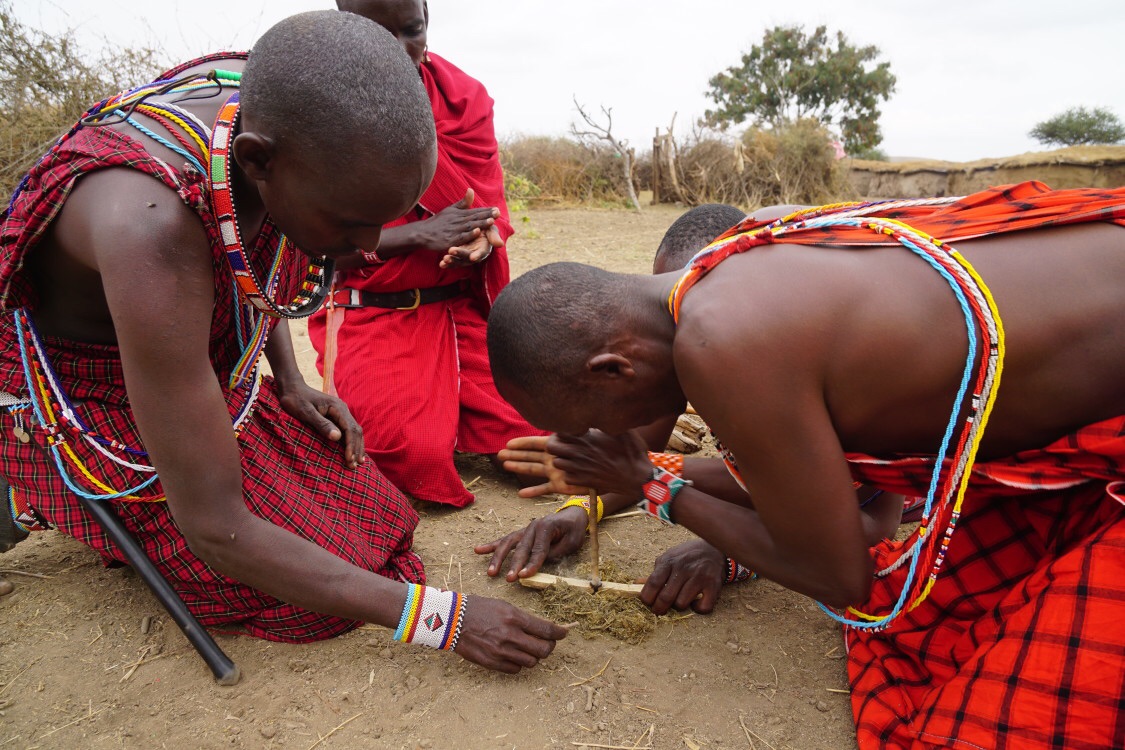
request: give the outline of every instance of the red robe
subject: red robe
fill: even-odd
[[[243,474],[243,497],[250,511],[358,566],[396,580],[424,582],[422,562],[411,549],[417,515],[404,496],[368,462],[355,470],[345,469],[337,447],[281,409],[271,377],[264,379],[253,410],[238,438]],[[233,409],[240,399],[226,384],[242,349],[234,334],[234,282],[209,204],[205,177],[185,166],[181,171],[152,157],[139,142],[107,127],[80,128],[33,169],[0,226],[0,390],[26,399],[29,391],[13,316],[17,308],[33,309],[38,300],[22,268],[79,178],[98,169],[129,167],[160,179],[197,213],[211,242],[215,280],[215,305],[211,328],[210,355],[217,379]],[[158,482],[139,494],[148,501],[107,500],[157,568],[202,624],[242,628],[245,633],[272,640],[302,642],[334,636],[351,630],[361,623],[308,611],[276,599],[213,570],[192,553],[172,517]],[[0,409],[0,473],[18,494],[20,505],[30,505],[41,518],[96,550],[107,564],[128,560],[80,506],[46,451],[47,433],[26,408],[15,412]],[[74,409],[98,434],[130,446],[143,446],[132,415],[117,347],[48,338],[44,341],[47,357]],[[116,466],[80,440],[68,437],[68,442],[94,474],[116,489],[134,485],[139,475]],[[278,230],[268,220],[249,255],[261,278],[267,274]],[[291,299],[309,264],[297,252],[278,285],[280,298]],[[32,440],[26,444],[15,438],[17,426],[28,428]]]
[[[1125,747],[1125,415],[1088,426],[1041,449],[976,464],[958,525],[930,596],[882,631],[847,628],[848,665],[859,747],[921,750],[930,747],[1037,749]],[[1010,231],[1090,221],[1110,221],[1125,226],[1125,189],[1052,191],[1038,183],[1026,183],[975,193],[946,206],[897,207],[890,203],[879,215],[896,219],[947,242]],[[748,220],[719,239],[734,238],[727,246],[694,260],[674,301],[674,311],[692,283],[727,257],[772,242],[854,247],[898,242],[861,227],[810,227],[775,238],[768,232],[754,233],[766,223]],[[935,456],[881,457],[848,454],[855,480],[907,496],[926,495]],[[902,589],[906,566],[874,581],[870,600],[857,608],[863,612],[887,613]],[[885,569],[901,555],[907,543],[887,542],[873,549],[876,570]]]
[[[416,498],[463,507],[473,501],[473,496],[463,485],[453,463],[453,451],[494,454],[513,437],[538,433],[497,393],[491,377],[485,340],[486,316],[493,300],[510,279],[506,249],[498,246],[485,261],[473,267],[440,269],[440,253],[424,249],[395,257],[382,264],[339,274],[336,286],[382,293],[440,286],[468,278],[472,290],[466,295],[405,311],[370,307],[334,311],[344,317],[337,335],[337,358],[334,365],[334,385],[364,429],[365,448],[382,471],[399,487]],[[429,217],[462,199],[470,186],[475,192],[474,206],[495,206],[502,212],[496,224],[504,241],[513,234],[504,197],[504,185],[493,124],[493,101],[482,84],[431,52],[419,70],[434,112],[438,143],[438,162],[435,177],[414,211],[386,226],[394,227]],[[324,372],[325,311],[310,318],[309,335],[318,353],[317,368]]]

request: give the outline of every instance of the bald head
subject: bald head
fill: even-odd
[[[375,22],[353,14],[327,10],[299,14],[283,20],[267,31],[252,48],[242,79],[241,98],[244,117],[282,148],[289,144],[329,165],[348,162],[358,157],[373,158],[382,163],[412,163],[431,159],[436,140],[432,111],[418,72],[395,38]]]
[[[489,315],[487,334],[489,356],[495,380],[510,383],[527,392],[547,392],[565,387],[582,370],[589,355],[604,346],[619,325],[624,297],[628,294],[628,277],[578,263],[552,263],[529,271],[511,282],[499,295]]]

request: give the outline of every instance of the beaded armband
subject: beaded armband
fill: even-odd
[[[578,506],[584,508],[589,517],[590,511],[590,502],[588,496],[579,495],[575,495],[570,497],[567,501],[555,511],[557,513],[569,507],[573,507]],[[604,506],[601,497],[597,495],[597,521],[601,521],[604,514]]]
[[[402,642],[419,644],[443,650],[455,650],[460,635],[468,598],[460,593],[416,584],[408,584],[408,593],[398,627],[393,638]]]
[[[649,461],[655,467],[662,468],[674,475],[682,478],[684,471],[684,455],[676,453],[659,453],[650,451],[648,454]]]
[[[757,574],[748,568],[744,567],[731,558],[726,558],[725,562],[726,566],[726,576],[724,580],[724,584],[736,583],[751,578],[757,578]]]
[[[671,511],[672,502],[680,490],[691,482],[678,477],[666,469],[654,466],[652,478],[643,485],[642,490],[643,496],[637,507],[667,523],[672,524]]]

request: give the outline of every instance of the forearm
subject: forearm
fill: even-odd
[[[755,510],[712,497],[691,486],[682,489],[675,498],[674,520],[717,548],[725,555],[754,570],[760,575],[798,592],[835,606],[852,605],[865,599],[870,586],[872,564],[865,550],[852,550],[850,554],[842,555],[839,565],[817,565],[816,557],[807,550],[785,548],[777,544]]]
[[[269,336],[264,351],[275,379],[282,388],[297,383],[305,383],[297,363],[287,320],[283,319],[277,322]]]
[[[303,538],[246,511],[224,526],[220,534],[217,529],[188,536],[189,544],[205,562],[221,573],[290,604],[324,614],[373,623],[393,628],[398,624],[407,592],[406,585],[358,567]]]

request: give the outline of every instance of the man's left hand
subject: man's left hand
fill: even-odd
[[[641,600],[657,615],[665,614],[670,609],[684,610],[690,607],[695,611],[702,614],[711,613],[716,603],[723,584],[726,571],[725,556],[713,546],[702,540],[692,540],[667,550],[657,558],[653,571],[646,581],[640,595]]]
[[[497,229],[494,225],[489,227],[485,232],[464,245],[449,248],[438,264],[441,268],[462,267],[474,265],[485,261],[491,254],[494,248],[504,245]]]
[[[313,388],[302,382],[284,386],[278,380],[278,396],[282,408],[293,417],[307,424],[329,441],[343,443],[343,457],[346,467],[355,468],[366,460],[362,430],[342,400]]]

